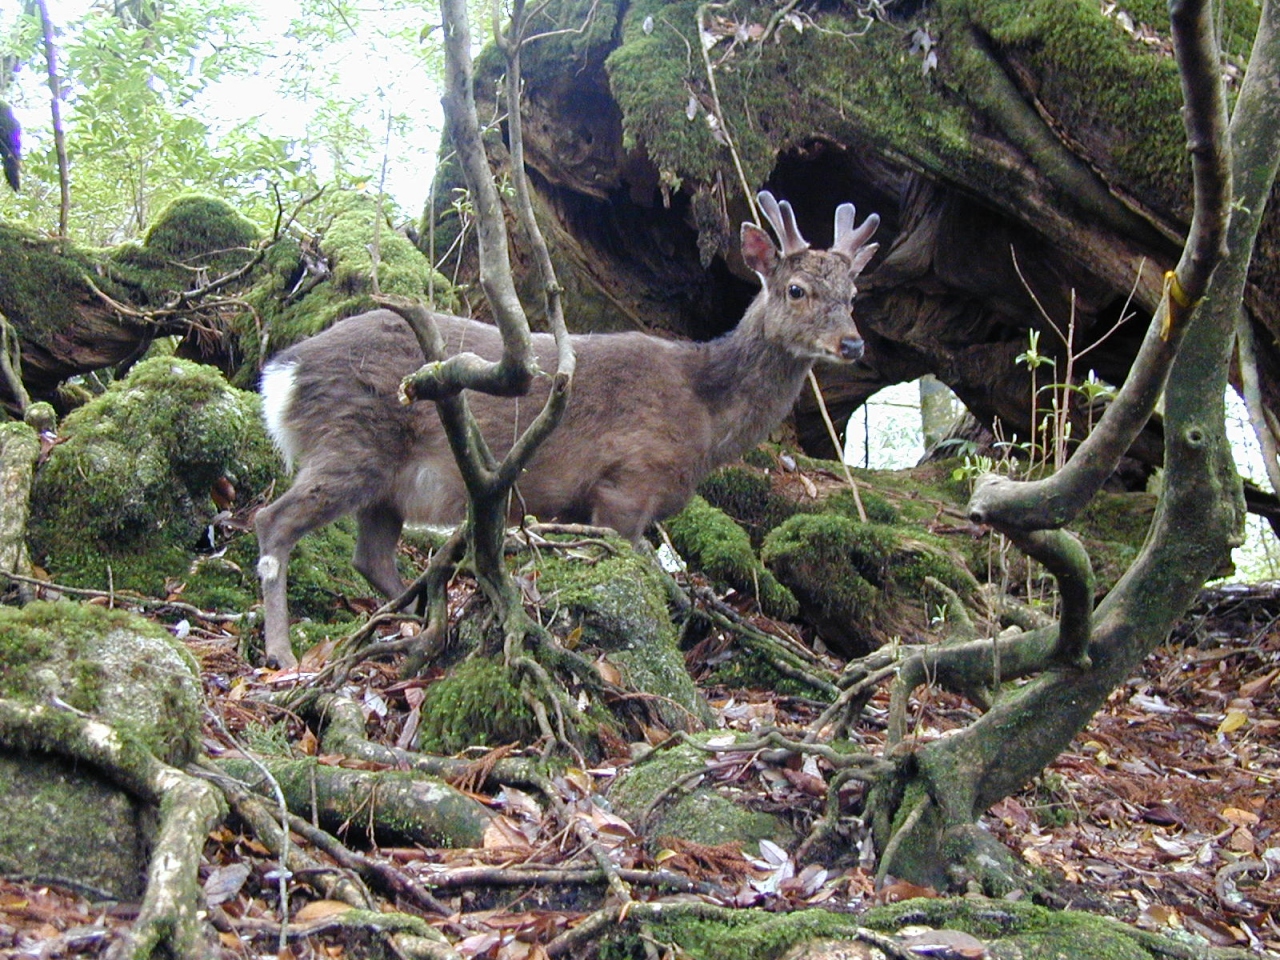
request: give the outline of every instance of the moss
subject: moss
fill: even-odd
[[[577,633],[580,646],[600,651],[620,671],[625,687],[653,696],[652,708],[662,723],[672,729],[688,729],[709,724],[712,718],[704,700],[688,675],[679,646],[679,639],[667,605],[667,579],[648,551],[638,551],[620,537],[608,541],[611,552],[603,556],[578,551],[546,552],[534,561],[525,573],[536,573],[544,611],[553,611],[551,625],[566,636]]]
[[[667,529],[677,550],[691,565],[709,576],[757,599],[766,613],[783,618],[793,617],[800,611],[796,598],[756,557],[748,534],[722,511],[715,508],[700,496],[696,496],[684,510],[667,521]]]
[[[260,239],[260,230],[223,200],[196,194],[177,196],[158,215],[145,236],[146,248],[183,263],[197,262],[230,266],[245,260],[245,251]]]
[[[706,478],[697,491],[710,505],[722,511],[749,534],[753,546],[758,550],[767,532],[794,514],[798,508],[794,502],[773,492],[772,479],[767,472],[745,466],[729,466],[716,471]],[[769,462],[764,466],[768,467],[773,465]]]
[[[177,293],[200,285],[197,269],[207,271],[212,276],[228,273],[244,265],[252,255],[252,248],[261,239],[261,231],[223,200],[203,195],[190,194],[177,197],[162,210],[141,242],[127,242],[107,252],[104,267],[113,279],[129,288],[131,300],[142,306],[157,305],[168,301]]]
[[[671,749],[652,754],[626,771],[609,791],[610,802],[623,818],[637,824],[647,811],[653,810],[653,817],[644,833],[650,836],[674,835],[694,842],[713,845],[736,841],[748,849],[756,847],[762,838],[785,845],[796,840],[791,829],[779,816],[747,808],[738,792],[728,787],[714,789],[701,785],[691,785],[670,791],[681,779],[705,768],[708,756],[685,743]],[[704,740],[723,731],[693,735]]]
[[[26,338],[47,346],[64,325],[76,316],[89,292],[85,278],[91,277],[109,294],[120,295],[121,291],[106,278],[98,277],[98,264],[92,254],[66,241],[49,239],[0,221],[0,311]]]
[[[165,595],[167,578],[183,579],[218,507],[210,496],[216,485],[225,479],[236,489],[239,502],[246,503],[278,479],[282,468],[261,424],[258,396],[230,388],[215,369],[170,357],[141,362],[127,378],[66,418],[61,427],[62,443],[54,447],[33,483],[30,539],[33,550],[57,578],[73,585],[103,587],[109,583],[153,595]]]
[[[79,710],[105,720],[167,762],[180,764],[198,751],[202,701],[198,681],[198,667],[188,651],[161,628],[130,613],[93,604],[33,602],[22,608],[0,607],[0,696],[39,703],[55,696]]]
[[[242,378],[252,377],[269,354],[319,332],[336,321],[378,307],[374,298],[372,249],[378,213],[375,199],[349,190],[325,198],[316,212],[330,218],[320,240],[320,252],[332,271],[328,279],[300,297],[296,291],[300,281],[305,281],[304,252],[293,240],[278,245],[267,258],[267,271],[246,297],[257,313],[245,311],[236,330],[246,359],[240,368]],[[452,285],[439,274],[411,241],[383,221],[379,235],[378,291],[433,303],[442,311],[458,308]],[[256,384],[238,381],[238,385],[248,387]]]
[[[1084,148],[1105,179],[1121,183],[1155,209],[1185,215],[1187,156],[1178,114],[1181,100],[1175,65],[1165,51],[1131,36],[1091,0],[939,0],[919,14],[936,42],[938,69],[923,77],[920,56],[910,51],[911,24],[854,19],[846,5],[813,12],[816,28],[801,32],[783,24],[768,44],[721,44],[712,52],[722,120],[741,158],[747,183],[764,183],[781,151],[817,137],[910,158],[912,167],[953,182],[983,183],[995,196],[1017,187],[1025,172],[992,164],[982,154],[990,71],[1034,77],[1032,94],[1056,122],[1078,138],[1096,135]],[[711,88],[699,57],[698,4],[641,0],[626,10],[619,44],[606,61],[611,90],[622,111],[625,147],[643,146],[668,185],[714,182],[718,176],[737,181],[730,153],[706,121]],[[1238,59],[1245,56],[1258,13],[1255,0],[1231,0],[1227,13],[1229,46]],[[775,10],[767,4],[735,3],[731,18],[740,25],[766,24]],[[1167,15],[1156,0],[1142,0],[1140,17],[1167,34]]]
[[[916,899],[874,908],[856,916],[818,909],[779,913],[760,910],[726,911],[715,919],[677,907],[643,921],[643,937],[636,935],[634,925],[617,926],[600,946],[602,960],[639,960],[647,955],[646,945],[656,942],[675,946],[679,954],[694,960],[775,960],[804,942],[855,940],[859,930],[867,928],[887,934],[913,927],[960,930],[986,941],[993,957],[1088,957],[1109,960],[1151,960],[1154,956],[1188,956],[1187,946],[1165,937],[1134,929],[1114,920],[1078,911],[1055,911],[1028,903],[976,898]],[[837,955],[847,951],[834,949],[821,954]]]
[[[838,610],[851,618],[869,612],[877,602],[879,590],[888,580],[888,564],[898,544],[898,537],[890,528],[873,524],[861,524],[840,514],[797,515],[770,533],[762,550],[763,561],[807,600],[816,600],[828,614]]]
[[[498,746],[514,742],[526,743],[536,739],[539,733],[533,714],[507,669],[500,663],[483,657],[474,657],[458,665],[449,675],[427,688],[420,712],[419,747],[425,752],[453,754],[472,746]]]
[[[984,940],[1000,942],[1000,955],[1025,956],[1097,957],[1112,960],[1148,960],[1157,954],[1143,947],[1146,942],[1169,943],[1163,938],[1133,930],[1114,920],[1081,912],[1054,910],[1028,903],[967,898],[963,899],[917,899],[869,910],[862,918],[865,925],[875,930],[894,931],[905,925],[922,925],[960,930]]]

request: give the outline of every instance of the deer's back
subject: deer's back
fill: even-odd
[[[408,520],[443,523],[460,521],[465,511],[465,493],[433,403],[399,404],[396,393],[402,379],[423,364],[422,354],[407,323],[390,311],[378,310],[345,320],[276,356],[264,372],[264,394],[273,436],[298,467],[362,471],[371,489],[393,491],[388,497]],[[688,364],[698,348],[637,334],[576,335],[577,369],[569,404],[559,427],[534,456],[517,487],[526,510],[548,520],[616,522],[592,514],[604,491],[621,489],[655,519],[680,509],[700,477],[709,428],[695,409]],[[543,407],[549,380],[539,376],[526,397],[501,398],[468,392],[469,404],[491,446],[500,456]],[[445,315],[435,317],[450,354],[465,350],[496,360],[503,349],[498,331],[490,325]],[[544,372],[555,370],[554,340],[546,334],[534,334],[534,348]],[[273,402],[280,410],[272,423]]]

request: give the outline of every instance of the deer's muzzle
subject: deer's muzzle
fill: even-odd
[[[864,352],[865,346],[863,339],[859,337],[846,337],[841,339],[840,344],[840,355],[841,359],[850,362],[860,359]]]

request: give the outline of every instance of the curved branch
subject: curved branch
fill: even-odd
[[[1218,53],[1208,0],[1174,0],[1170,4],[1174,38],[1186,105],[1183,114],[1194,175],[1194,214],[1187,242],[1177,268],[1166,274],[1165,291],[1128,378],[1104,416],[1063,469],[1042,480],[1022,482],[989,475],[979,480],[967,509],[970,519],[1003,531],[1055,529],[1069,523],[1100,489],[1152,414],[1186,332],[1192,309],[1203,297],[1214,269],[1226,254],[1225,243],[1232,191],[1226,132],[1226,108],[1218,64]]]
[[[1042,564],[1056,578],[1062,607],[1058,630],[1058,638],[1053,657],[1059,665],[1086,670],[1091,664],[1087,651],[1091,636],[1094,589],[1094,578],[1088,553],[1074,535],[1062,530],[1041,530],[1028,532],[1015,531],[1009,539],[1025,553]]]

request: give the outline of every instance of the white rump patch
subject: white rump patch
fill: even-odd
[[[260,386],[263,403],[263,414],[267,430],[284,459],[288,468],[292,470],[298,451],[297,438],[289,426],[286,417],[294,394],[296,382],[296,363],[271,362],[262,372]]]

